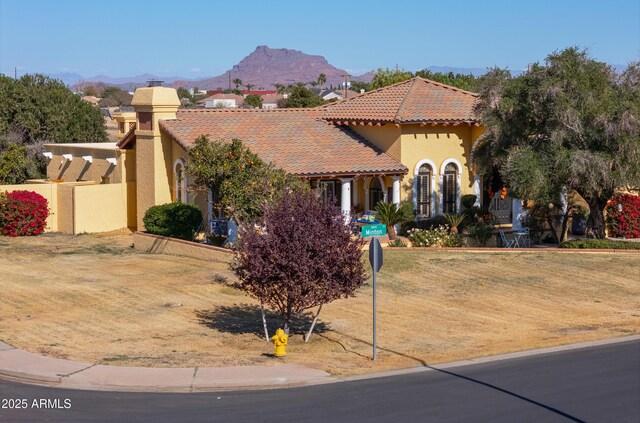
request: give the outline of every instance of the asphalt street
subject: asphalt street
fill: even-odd
[[[34,386],[0,380],[0,422],[273,422],[493,422],[640,422],[640,340],[496,362],[395,376],[288,389],[233,392],[176,394],[99,392],[67,390]],[[26,408],[6,408],[17,404],[26,404]]]

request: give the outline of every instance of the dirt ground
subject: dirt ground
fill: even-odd
[[[300,331],[309,324],[309,315],[299,320],[284,361],[324,369],[336,375],[348,375],[462,359],[528,349],[640,333],[640,255],[632,253],[530,253],[414,251],[386,250],[378,287],[378,362],[371,362],[372,314],[371,285],[362,287],[355,298],[337,301],[323,307],[317,331],[305,345]],[[273,364],[272,344],[265,342],[257,303],[230,285],[234,279],[226,264],[173,256],[142,254],[130,249],[131,235],[123,234],[70,236],[50,234],[34,238],[0,238],[0,339],[19,348],[44,355],[102,364],[165,367]],[[276,316],[269,316],[269,329],[272,335],[280,322]]]

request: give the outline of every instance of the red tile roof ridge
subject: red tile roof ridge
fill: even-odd
[[[419,79],[426,82],[430,83],[443,88],[449,89],[453,91],[457,91],[466,94],[476,97],[479,97],[479,94],[456,87],[442,83],[434,81],[433,80],[417,76],[412,79]]]
[[[321,110],[317,107],[313,107],[311,108],[273,108],[269,109],[253,108],[231,108],[209,109],[178,109],[178,113],[212,113],[210,114],[219,113],[273,113],[296,112],[313,112],[317,113]]]

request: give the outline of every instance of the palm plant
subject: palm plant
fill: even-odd
[[[453,233],[458,233],[458,226],[464,221],[465,217],[465,215],[461,214],[445,214],[444,216],[450,226],[450,231]]]
[[[414,217],[413,210],[411,204],[407,203],[400,205],[389,203],[381,202],[376,205],[376,210],[378,213],[378,219],[381,223],[386,225],[388,234],[390,240],[394,240],[396,237],[396,233],[394,225],[403,223],[412,220]]]

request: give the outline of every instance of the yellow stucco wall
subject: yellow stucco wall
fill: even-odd
[[[106,184],[82,186],[77,186],[73,187],[73,209],[74,233],[104,232],[127,228],[129,223],[128,218],[128,205],[130,200],[127,189],[127,184]]]
[[[392,124],[387,124],[382,126],[350,126],[350,128],[368,140],[391,156],[401,161],[401,129]]]
[[[462,172],[461,177],[462,181],[462,194],[472,193],[470,191],[473,180],[469,170],[469,165],[472,142],[472,128],[466,125],[452,126],[435,126],[403,125],[402,130],[402,162],[409,170],[408,178],[412,179],[418,162],[424,159],[430,159],[436,166],[435,173],[440,176],[443,163],[449,159],[456,159],[462,166]],[[404,195],[408,194],[405,190]]]
[[[0,192],[9,191],[24,190],[36,192],[47,199],[50,211],[46,228],[46,232],[60,232],[73,234],[111,231],[128,227],[135,228],[135,183],[107,184],[98,184],[90,182],[76,183],[52,183],[43,181],[42,183],[32,183],[21,185],[8,185],[0,186]]]
[[[33,191],[43,196],[48,201],[48,205],[50,212],[47,221],[47,225],[45,229],[48,232],[53,232],[58,231],[58,184],[44,183],[30,183],[32,184],[12,185],[0,185],[0,192],[10,192],[20,190]]]

